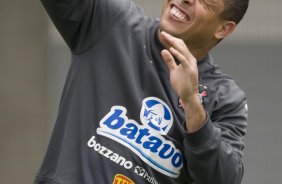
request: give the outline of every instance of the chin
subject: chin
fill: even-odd
[[[164,20],[163,19],[160,23],[160,30],[163,31],[167,32],[168,33],[173,35],[177,34],[177,30],[178,32],[179,30],[173,26],[168,22]]]
[[[179,28],[177,28],[169,24],[161,24],[160,27],[160,31],[164,31],[176,37],[181,38],[182,33]]]
[[[186,33],[186,28],[188,27],[187,24],[180,24],[169,19],[170,18],[162,17],[161,21],[160,22],[160,30],[163,31],[167,32],[168,33],[178,37],[179,36],[183,34],[185,31]]]

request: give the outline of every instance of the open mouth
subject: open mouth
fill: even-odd
[[[171,16],[176,20],[182,22],[187,22],[191,19],[190,18],[187,13],[184,12],[179,8],[175,5],[173,4],[171,4],[170,9],[171,7],[170,12]]]

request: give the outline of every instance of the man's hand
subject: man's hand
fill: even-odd
[[[162,50],[161,54],[164,60],[167,65],[170,72],[170,79],[172,87],[183,102],[189,102],[190,98],[198,95],[198,71],[197,62],[194,56],[190,52],[187,47],[184,41],[169,34],[162,31],[160,37],[166,44],[169,48]],[[178,65],[174,58],[174,57],[180,62]]]
[[[204,123],[206,119],[206,114],[199,99],[198,92],[198,72],[197,61],[195,57],[191,54],[184,41],[169,34],[161,31],[160,36],[161,42],[165,44],[168,49],[164,49],[161,53],[163,59],[167,65],[170,73],[170,80],[172,87],[177,94],[180,98],[185,111],[186,117],[186,125],[188,132],[194,132],[200,128]],[[174,56],[179,62],[179,64],[176,63]]]

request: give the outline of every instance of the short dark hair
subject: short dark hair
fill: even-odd
[[[228,20],[233,21],[237,24],[241,21],[245,14],[247,10],[249,4],[249,0],[223,0],[224,4],[224,8],[223,12],[220,13],[220,18],[225,19],[223,20]]]

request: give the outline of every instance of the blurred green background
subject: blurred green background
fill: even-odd
[[[54,28],[39,0],[0,0],[0,135],[0,184],[31,184],[44,156],[55,120],[61,93],[66,75],[70,62],[70,53],[58,33]],[[245,166],[244,184],[275,184],[282,183],[282,152],[281,135],[282,123],[280,115],[282,111],[282,89],[281,80],[282,60],[280,56],[282,52],[282,0],[250,0],[249,10],[233,35],[221,42],[212,52],[216,62],[224,72],[234,78],[247,94],[249,106],[249,125],[246,140],[246,147],[244,160]],[[158,17],[162,6],[162,0],[136,0],[144,9],[147,15]]]

